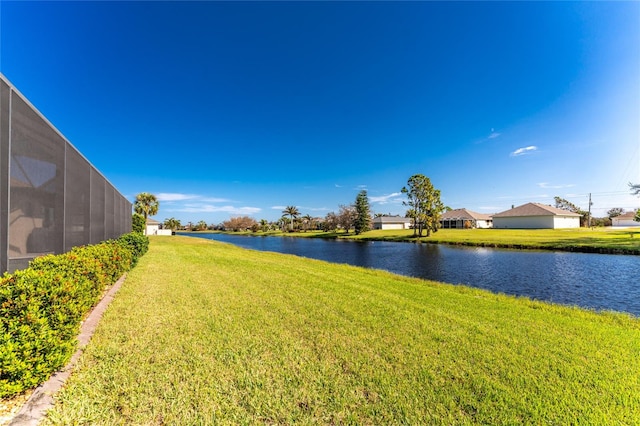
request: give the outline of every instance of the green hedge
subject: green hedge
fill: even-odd
[[[0,280],[0,398],[6,398],[38,385],[67,363],[76,347],[78,334],[81,322],[89,311],[99,300],[105,289],[114,283],[125,272],[131,269],[148,249],[148,237],[138,234],[130,233],[113,240],[94,245],[73,248],[70,252],[58,255],[47,255],[34,259],[27,269],[4,275]]]
[[[126,234],[122,236],[118,239],[119,242],[130,249],[133,255],[133,258],[131,267],[134,267],[137,263],[138,258],[145,254],[148,251],[149,241],[148,237],[140,233],[132,232],[133,233]]]

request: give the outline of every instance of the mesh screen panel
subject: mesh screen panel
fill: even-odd
[[[67,251],[76,246],[85,244],[90,241],[90,198],[91,176],[91,165],[74,149],[68,146],[66,152],[65,209],[64,249]]]
[[[0,273],[8,269],[7,251],[8,227],[8,200],[9,195],[8,191],[9,151],[9,116],[10,88],[4,81],[0,80]]]
[[[121,233],[128,233],[132,231],[132,205],[127,199],[123,198],[122,215],[123,218],[121,222],[122,226]]]
[[[96,171],[92,170],[91,175],[91,215],[90,238],[90,243],[95,244],[105,239],[105,181]]]
[[[63,203],[64,191],[64,166],[65,142],[30,106],[14,93],[11,100],[10,188],[9,237],[8,258],[32,257],[47,253],[62,252],[64,207]]]
[[[26,267],[30,259],[45,253],[62,253],[77,245],[93,244],[131,231],[131,204],[52,126],[0,74],[0,273]]]
[[[113,187],[107,182],[105,184],[105,239],[109,239],[114,238],[115,234],[115,226],[114,203],[114,196],[115,191]]]

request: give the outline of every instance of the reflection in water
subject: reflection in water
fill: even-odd
[[[460,247],[434,244],[419,244],[388,242],[359,242],[339,240],[310,239],[291,237],[257,237],[222,234],[187,234],[231,243],[245,248],[291,254],[333,262],[386,270],[394,273],[455,284],[464,284],[497,292],[565,304],[576,305],[595,309],[625,311],[640,316],[640,256],[612,255],[560,252],[504,250],[500,249]]]

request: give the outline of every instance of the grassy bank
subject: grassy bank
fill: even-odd
[[[621,254],[640,254],[640,228],[621,229],[605,228],[579,228],[577,229],[543,229],[527,230],[505,229],[442,229],[428,237],[424,236],[419,239],[413,237],[413,230],[373,230],[357,235],[353,233],[312,231],[306,232],[284,233],[278,231],[248,233],[253,235],[272,236],[290,236],[314,238],[333,238],[363,240],[401,241],[431,243],[525,249],[555,250]]]
[[[470,288],[433,283],[386,273],[273,253],[251,251],[202,239],[183,237],[153,238],[149,251],[131,273],[107,313],[49,417],[49,423],[79,424],[400,424],[633,424],[640,416],[640,320],[621,314],[602,314],[513,298]]]

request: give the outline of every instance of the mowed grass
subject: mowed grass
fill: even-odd
[[[374,230],[355,235],[352,231],[348,234],[343,231],[331,232],[312,231],[291,233],[271,232],[263,233],[259,232],[254,235],[290,235],[298,237],[334,238],[364,240],[411,241],[418,241],[428,243],[442,243],[463,245],[554,250],[583,251],[632,254],[640,254],[640,227],[626,229],[610,228],[543,229],[441,229],[426,238],[426,233],[419,239],[413,237],[413,230]]]
[[[560,249],[583,249],[587,248],[636,252],[640,254],[640,228],[621,229],[603,228],[577,228],[574,229],[442,229],[428,237],[423,237],[422,241],[430,241],[442,243],[496,246],[523,248]],[[360,235],[364,238],[394,238],[393,231],[371,231]],[[400,235],[405,237],[413,235],[413,230],[404,230]]]
[[[629,315],[593,312],[509,297],[471,288],[424,281],[377,271],[272,253],[247,250],[204,239],[184,237],[154,237],[149,251],[131,273],[104,317],[78,366],[48,415],[47,424],[447,424],[637,424],[640,414],[640,320]]]

